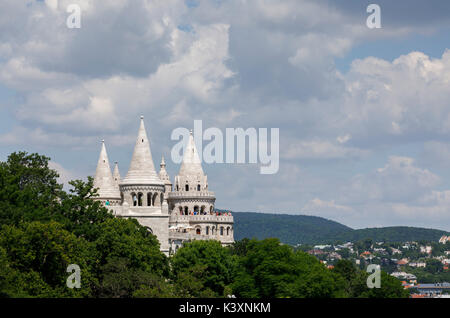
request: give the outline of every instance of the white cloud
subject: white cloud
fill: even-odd
[[[58,181],[64,184],[65,188],[66,187],[68,186],[68,182],[77,178],[74,173],[65,168],[60,164],[56,162],[50,160],[49,164],[49,168],[57,171],[59,175]]]
[[[348,223],[349,218],[352,218],[357,213],[352,207],[338,204],[333,200],[327,201],[317,198],[311,200],[302,208],[301,213],[307,215],[317,215],[337,221]]]
[[[440,59],[432,59],[421,52],[413,52],[395,59],[392,63],[374,57],[354,61],[349,73],[345,75],[346,89],[346,94],[342,102],[342,126],[351,127],[353,138],[360,142],[364,140],[373,139],[387,143],[397,140],[396,136],[413,140],[423,135],[433,139],[450,133],[450,110],[447,106],[450,95],[448,88],[450,77],[450,51],[446,50]]]
[[[336,143],[324,140],[314,140],[312,141],[295,141],[285,142],[284,151],[281,148],[281,157],[288,159],[333,159],[356,158],[367,156],[368,151],[350,147],[346,147]]]
[[[358,174],[350,180],[347,185],[342,186],[330,197],[335,198],[328,201],[317,198],[306,204],[302,211],[313,211],[316,215],[333,218],[341,221],[350,226],[357,227],[391,225],[432,226],[444,229],[450,220],[450,208],[448,204],[450,199],[450,190],[442,191],[433,190],[441,183],[440,178],[426,169],[418,168],[412,158],[391,156],[385,166],[366,174]],[[350,218],[345,212],[353,212]]]
[[[110,145],[133,145],[137,117],[143,113],[153,140],[167,140],[171,129],[181,125],[192,126],[192,119],[203,119],[219,127],[279,127],[282,146],[280,172],[269,179],[260,176],[250,167],[218,170],[218,202],[237,208],[297,212],[307,205],[319,213],[321,209],[340,212],[360,211],[369,220],[389,223],[390,212],[395,216],[417,207],[417,214],[445,210],[441,177],[423,167],[434,167],[439,157],[443,167],[448,155],[442,143],[450,134],[449,84],[450,78],[450,50],[439,58],[432,58],[420,52],[411,52],[392,61],[371,57],[354,61],[346,74],[338,72],[334,63],[335,57],[344,57],[358,43],[398,37],[425,28],[414,28],[414,17],[376,32],[368,29],[361,18],[366,12],[355,12],[347,4],[325,1],[287,0],[282,2],[229,0],[225,2],[199,1],[195,8],[188,8],[182,0],[162,1],[127,0],[115,1],[71,0],[22,3],[10,0],[0,2],[0,84],[14,91],[17,95],[7,108],[15,120],[0,136],[1,145],[32,145],[44,150],[53,145],[61,149],[86,149],[104,137]],[[396,154],[397,145],[425,142],[424,151],[430,151],[426,161],[422,157],[419,167],[412,158],[393,156],[386,163],[365,163],[381,150]],[[65,26],[67,5],[74,2],[82,6],[82,29],[72,30]],[[359,175],[349,178],[355,162],[367,167]],[[167,150],[168,144],[153,143],[153,151]],[[95,163],[98,154],[86,152],[86,160]],[[349,221],[365,222],[356,216]]]
[[[439,185],[441,181],[440,177],[427,170],[415,166],[412,158],[405,157],[391,156],[385,166],[369,173],[365,174],[359,174],[353,177],[349,185],[344,188],[342,198],[347,203],[360,204],[372,202],[410,202]]]

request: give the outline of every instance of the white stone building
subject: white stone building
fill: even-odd
[[[94,180],[94,187],[98,188],[99,195],[97,199],[113,211],[117,217],[134,218],[141,224],[147,227],[159,240],[162,251],[167,254],[175,252],[184,242],[198,239],[203,240],[212,239],[219,240],[224,246],[234,242],[233,227],[233,217],[230,213],[218,212],[214,211],[215,193],[208,190],[208,177],[204,174],[191,131],[179,173],[175,176],[173,189],[168,173],[165,168],[166,164],[163,157],[160,166],[160,173],[156,173],[142,115],[141,121],[132,158],[128,172],[125,177],[121,179],[117,161],[112,174],[104,141],[103,140]]]

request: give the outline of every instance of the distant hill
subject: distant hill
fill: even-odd
[[[376,241],[394,242],[417,241],[435,241],[437,242],[442,235],[449,235],[449,233],[441,230],[414,227],[398,226],[393,227],[368,228],[355,230],[338,235],[335,239],[349,241],[356,241],[368,238],[370,238]]]
[[[360,229],[356,230],[337,222],[320,217],[300,215],[274,214],[247,212],[234,212],[234,236],[237,241],[244,238],[253,238],[262,239],[271,237],[275,237],[279,238],[281,242],[289,244],[313,244],[326,243],[340,241],[356,241],[368,238],[378,241],[396,242],[428,240],[429,241],[437,241],[443,235],[449,235],[450,233],[440,230],[410,227],[388,227]]]

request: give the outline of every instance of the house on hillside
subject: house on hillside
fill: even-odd
[[[449,240],[450,242],[450,236],[444,236],[446,235],[442,236],[439,240],[439,243],[444,244],[446,244]]]

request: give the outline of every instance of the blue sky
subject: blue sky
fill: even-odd
[[[4,160],[12,151],[23,150],[45,154],[52,158],[52,166],[60,171],[62,181],[94,175],[101,139],[105,139],[110,160],[118,161],[122,176],[126,175],[139,123],[139,115],[144,114],[156,167],[164,153],[171,178],[177,173],[179,167],[170,161],[171,131],[178,127],[192,127],[194,119],[202,119],[204,127],[280,128],[280,169],[276,175],[260,175],[257,165],[204,164],[212,191],[216,192],[218,208],[246,211],[317,215],[335,220],[356,228],[377,226],[406,225],[450,229],[450,53],[449,49],[450,5],[449,1],[377,1],[381,8],[382,29],[368,29],[366,7],[371,1],[286,0],[280,1],[175,1],[127,0],[112,2],[64,0],[26,1],[7,0],[0,3],[0,159]],[[66,7],[77,2],[82,10],[82,29],[68,29]]]

